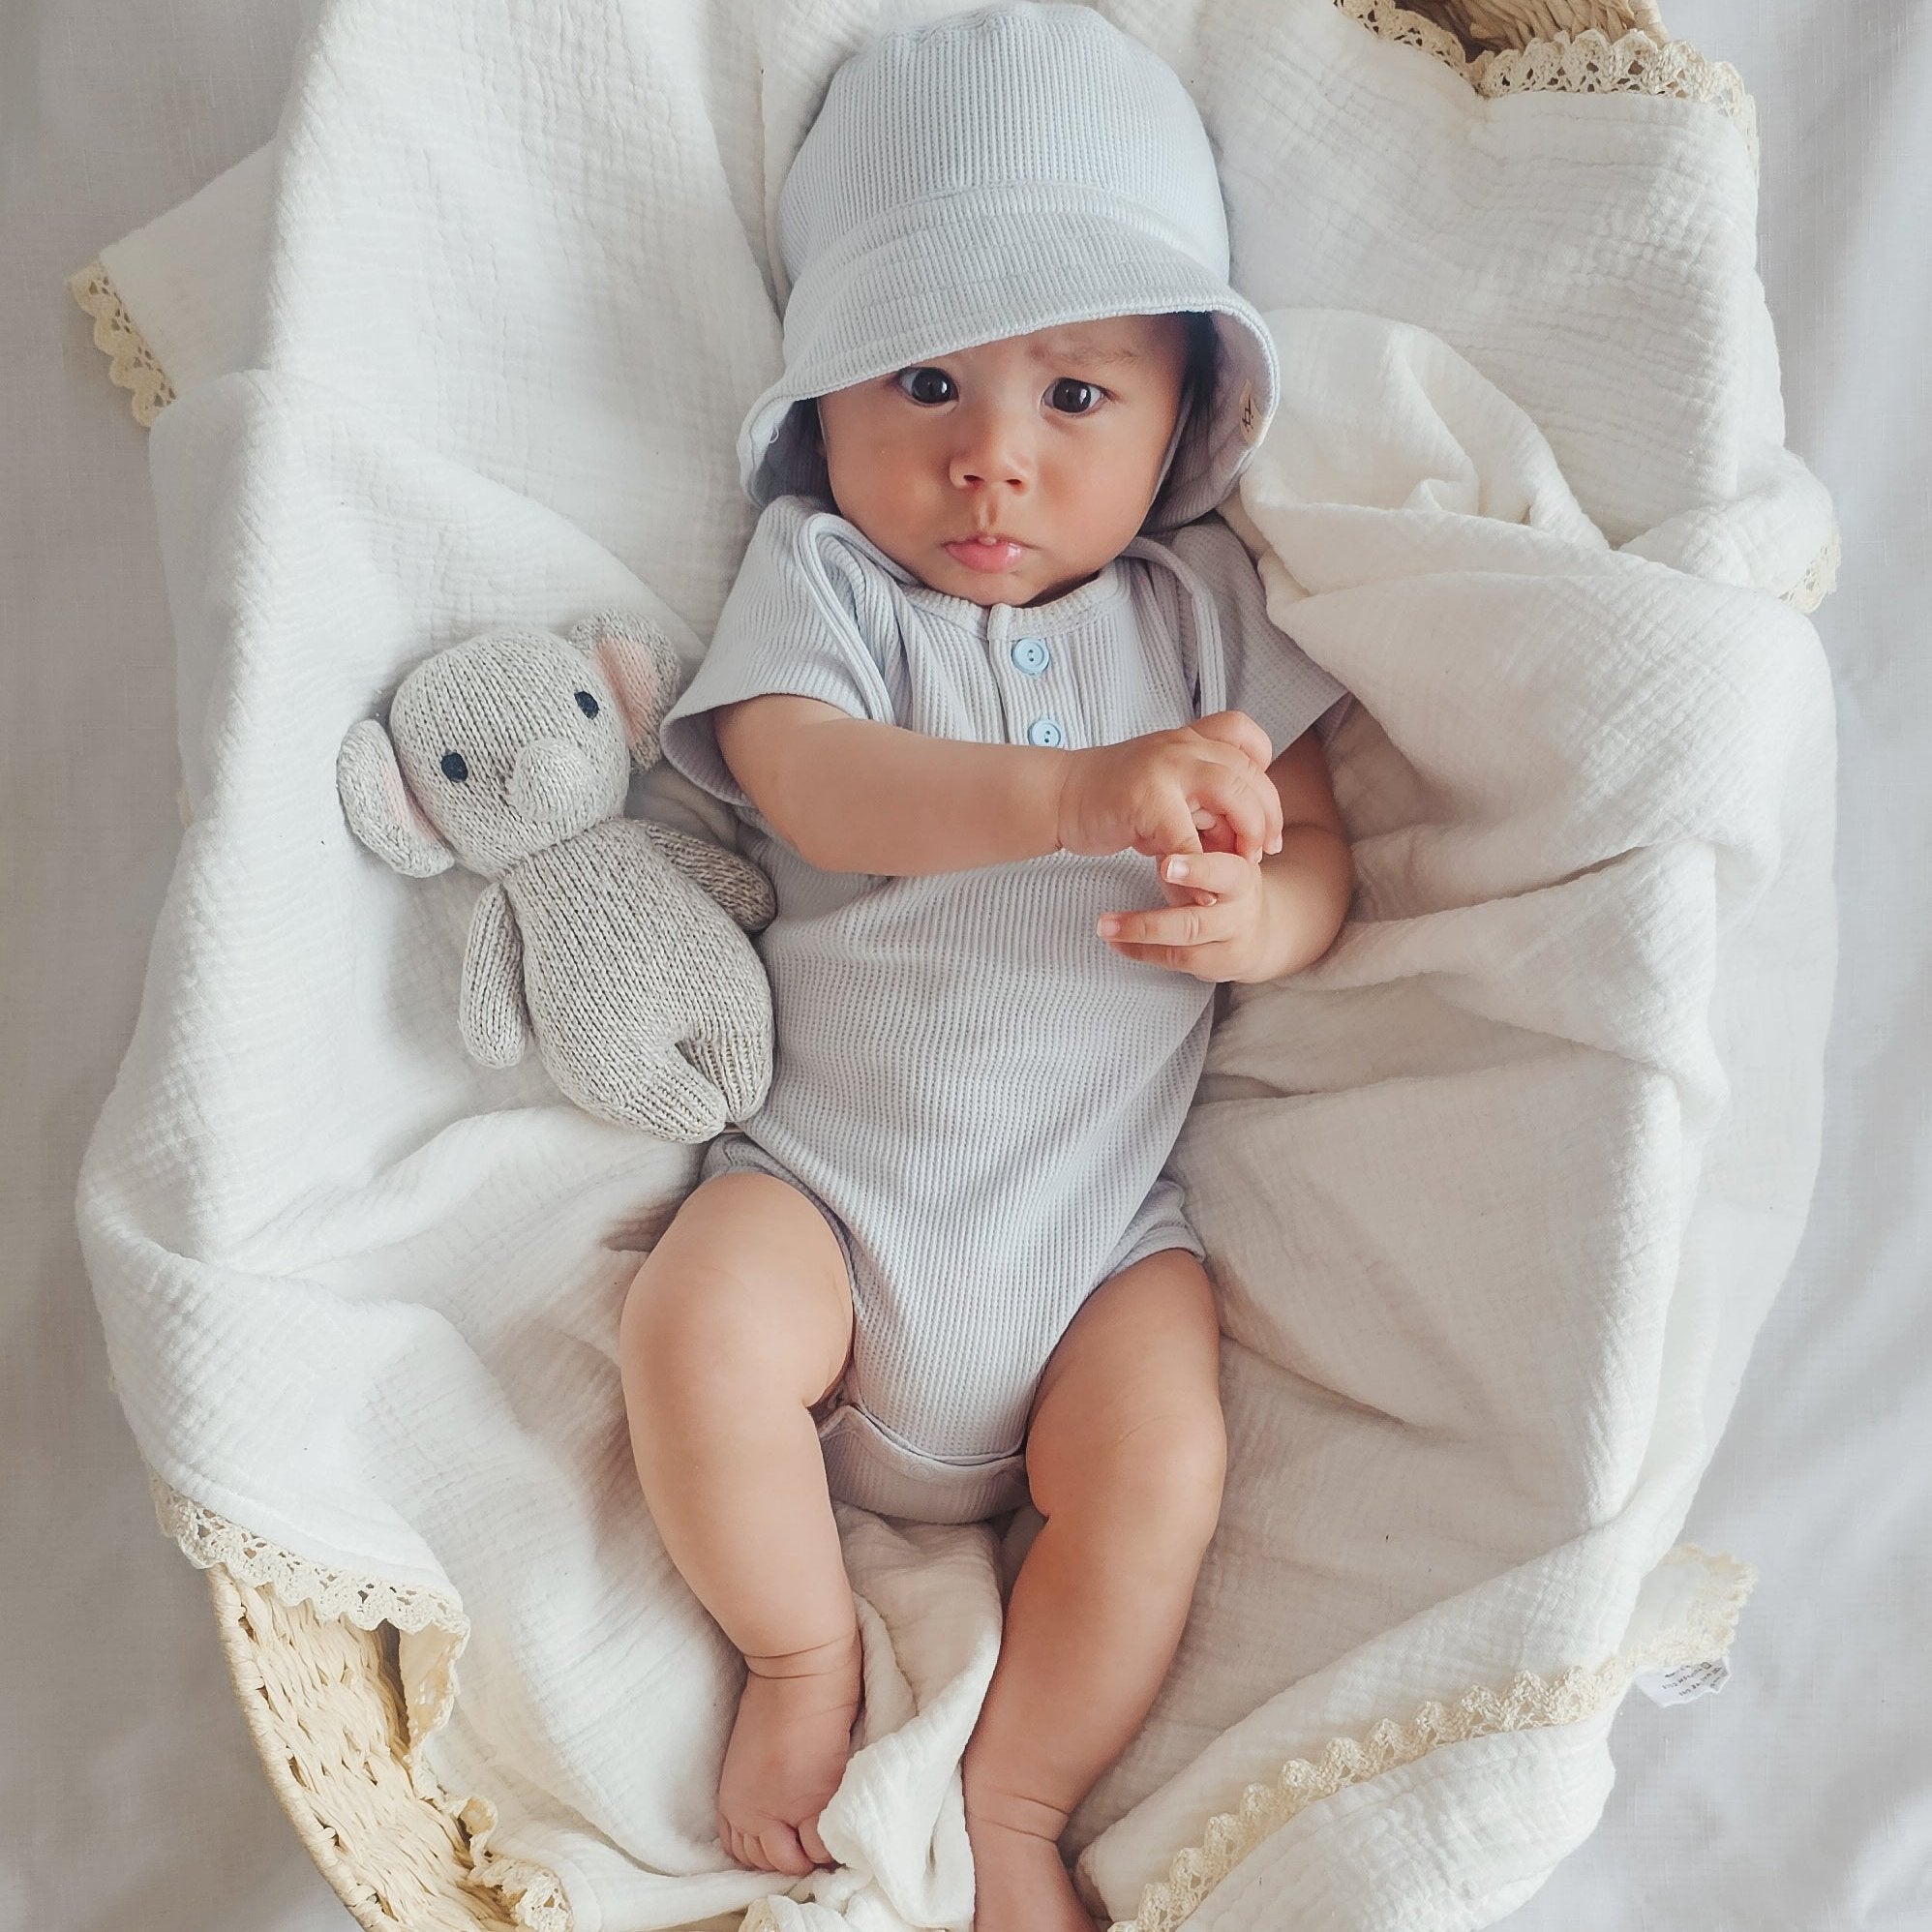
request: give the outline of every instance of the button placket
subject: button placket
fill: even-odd
[[[1068,744],[1068,732],[1060,710],[1069,694],[1066,689],[1061,653],[1056,644],[1024,629],[1024,612],[1015,612],[1015,634],[1012,638],[1007,659],[1018,676],[1011,679],[1011,698],[1023,726],[1025,741],[1037,747],[1057,748]]]
[[[1069,743],[1069,733],[1054,700],[1069,695],[1051,688],[1061,684],[1061,657],[1054,643],[1026,629],[1026,612],[1013,606],[988,606],[983,640],[989,669],[993,672],[1004,716],[1006,740],[1052,749]]]

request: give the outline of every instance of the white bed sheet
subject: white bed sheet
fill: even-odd
[[[61,286],[65,274],[256,146],[272,130],[304,15],[297,0],[46,0],[0,12],[0,702],[5,858],[0,882],[0,1924],[58,1932],[347,1932],[350,1924],[278,1813],[232,1704],[200,1580],[154,1532],[142,1472],[113,1400],[71,1223],[72,1175],[134,1016],[146,942],[176,845],[170,652],[140,433]],[[1932,546],[1932,10],[1917,0],[1671,0],[1673,29],[1742,68],[1763,114],[1765,271],[1784,353],[1793,442],[1835,492],[1847,539],[1843,587],[1819,615],[1838,680],[1843,750],[1840,864],[1844,939],[1823,1169],[1806,1244],[1766,1330],[1687,1533],[1763,1568],[1722,1696],[1670,1711],[1631,1699],[1615,1733],[1619,1777],[1600,1831],[1510,1923],[1530,1932],[1896,1932],[1932,1925],[1932,1678],[1922,1659],[1932,1602],[1932,1363],[1922,1301],[1932,1241],[1932,657],[1924,638]]]

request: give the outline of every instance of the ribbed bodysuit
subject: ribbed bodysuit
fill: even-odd
[[[707,1149],[702,1176],[751,1166],[783,1178],[814,1199],[840,1238],[851,1273],[856,1327],[850,1371],[818,1424],[832,1494],[884,1513],[942,1523],[978,1520],[1026,1499],[1023,1433],[1040,1372],[1073,1314],[1097,1285],[1141,1256],[1173,1246],[1202,1254],[1167,1163],[1205,1058],[1215,988],[1192,976],[1120,956],[1094,932],[1100,914],[1164,904],[1152,859],[1130,851],[1099,858],[1065,854],[921,878],[826,873],[774,834],[719,757],[710,711],[762,693],[795,693],[936,738],[1081,747],[1115,742],[1233,707],[1253,716],[1278,753],[1346,694],[1269,620],[1253,562],[1218,517],[1133,542],[1095,578],[1046,604],[983,606],[928,588],[819,500],[784,496],[764,510],[704,662],[663,724],[663,749],[672,766],[737,810],[745,853],[770,874],[779,910],[757,942],[772,987],[776,1041],[773,1080],[761,1110]]]

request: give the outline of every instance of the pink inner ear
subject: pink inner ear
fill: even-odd
[[[610,683],[625,719],[627,739],[635,750],[647,745],[671,701],[673,677],[669,670],[670,653],[667,647],[654,648],[644,640],[615,630],[599,628],[588,640],[594,660]]]
[[[380,761],[378,770],[384,800],[396,824],[428,847],[441,846],[444,842],[440,833],[424,813],[410,791],[396,760],[391,756]]]

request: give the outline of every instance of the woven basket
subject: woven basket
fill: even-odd
[[[408,1734],[396,1626],[385,1622],[371,1630],[241,1579],[231,1563],[190,1546],[187,1554],[206,1566],[221,1642],[243,1712],[272,1786],[315,1863],[368,1932],[477,1932],[480,1927],[569,1932],[570,1915],[554,1874],[490,1857],[481,1845],[492,1821],[479,1803],[457,1809],[408,1760]],[[1336,6],[1378,37],[1409,45],[1446,63],[1485,98],[1530,91],[1640,92],[1708,101],[1730,115],[1755,142],[1751,105],[1735,71],[1668,39],[1651,0],[1335,0]],[[94,320],[94,338],[143,425],[172,399],[172,387],[98,260],[70,279],[70,290]]]
[[[417,1791],[405,1763],[407,1730],[394,1625],[364,1631],[345,1618],[324,1619],[310,1603],[286,1604],[271,1590],[236,1581],[223,1565],[207,1571],[220,1639],[244,1716],[275,1793],[318,1868],[361,1925],[373,1932],[466,1932],[517,1926],[500,1891],[476,1880],[467,1828]]]

